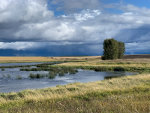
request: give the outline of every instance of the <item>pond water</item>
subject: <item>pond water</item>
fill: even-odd
[[[5,68],[5,70],[0,70],[0,93],[3,92],[16,92],[27,89],[32,89],[45,88],[54,86],[59,85],[64,85],[69,83],[80,82],[84,83],[86,82],[90,82],[94,81],[103,80],[107,77],[118,76],[134,75],[137,73],[127,72],[97,72],[89,70],[83,70],[79,69],[77,74],[65,74],[65,76],[57,76],[53,79],[43,78],[37,79],[33,79],[29,78],[29,76],[31,73],[34,74],[47,74],[50,72],[44,71],[20,71],[20,68]]]
[[[32,62],[30,63],[0,63],[0,66],[20,66],[33,65],[42,64],[42,62]]]

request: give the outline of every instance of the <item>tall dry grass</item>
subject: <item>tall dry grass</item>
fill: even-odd
[[[88,57],[84,56],[86,57],[0,57],[0,61],[1,63],[14,62],[44,62],[59,61],[65,61],[70,60],[68,61],[74,60],[72,61],[89,60],[96,59],[100,59],[100,57],[98,56],[86,56]]]
[[[144,74],[146,75],[127,76],[129,77],[116,78],[114,79],[95,82],[86,83],[86,84],[81,83],[77,83],[61,86],[57,86],[57,87],[38,90],[28,90],[17,93],[1,94],[0,95],[0,112],[6,113],[4,112],[20,113],[18,112],[27,113],[31,113],[35,112],[35,113],[39,112],[44,113],[52,112],[61,113],[68,113],[72,112],[77,113],[81,112],[86,113],[98,113],[96,112],[103,113],[132,113],[136,112],[143,113],[149,113],[150,109],[150,74]]]

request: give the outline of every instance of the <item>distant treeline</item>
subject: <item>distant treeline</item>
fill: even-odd
[[[125,44],[122,42],[120,42],[112,38],[113,39],[108,39],[104,40],[103,46],[104,52],[102,59],[105,60],[107,60],[120,59],[124,56],[125,50]]]

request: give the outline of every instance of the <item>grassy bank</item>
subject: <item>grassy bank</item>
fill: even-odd
[[[101,81],[97,82],[93,82],[84,84],[80,83],[76,83],[63,86],[57,86],[57,87],[38,90],[28,90],[17,93],[1,94],[0,95],[0,112],[3,113],[11,112],[12,113],[23,113],[31,113],[35,112],[46,113],[52,112],[53,113],[71,113],[69,112],[78,113],[96,113],[100,112],[105,113],[132,113],[136,112],[143,113],[149,113],[150,109],[150,74],[146,74],[144,75],[140,75],[124,77]]]
[[[133,72],[146,73],[150,73],[150,59],[124,59],[114,60],[110,60],[104,61],[97,58],[92,58],[94,59],[87,59],[83,61],[83,59],[79,61],[73,61],[75,60],[69,61],[70,60],[64,61],[56,61],[61,63],[57,63],[54,65],[44,64],[40,65],[42,64],[37,65],[37,68],[22,68],[21,71],[51,71],[55,68],[56,72],[57,70],[59,71],[60,69],[65,70],[66,68],[83,69],[99,71],[128,71]]]
[[[127,59],[127,55],[125,58],[126,59],[110,60],[105,60],[107,61],[101,60],[96,58],[91,60],[89,59],[88,59],[84,62],[67,62],[55,65],[55,67],[68,67],[77,68],[93,70],[98,71],[128,71],[133,72],[146,73],[150,73],[150,58],[141,58]],[[129,56],[128,56],[129,58],[131,57]]]

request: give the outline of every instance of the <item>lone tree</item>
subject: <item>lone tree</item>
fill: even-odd
[[[104,60],[111,60],[121,58],[123,57],[125,50],[125,46],[123,42],[119,42],[116,40],[112,38],[113,39],[108,39],[104,40],[103,46],[104,52],[104,54],[102,58]]]
[[[125,44],[122,42],[118,42],[118,58],[120,59],[124,56],[125,50]]]

